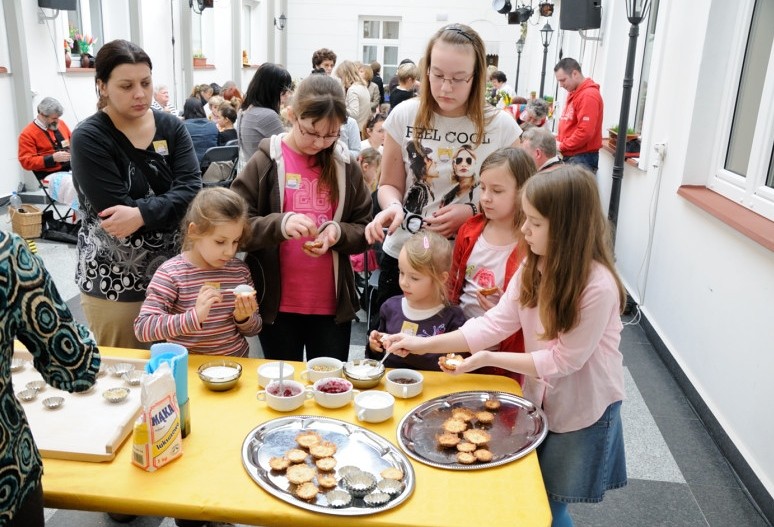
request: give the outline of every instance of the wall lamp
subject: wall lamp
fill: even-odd
[[[287,18],[285,14],[281,14],[278,18],[276,16],[274,19],[274,26],[280,30],[280,31],[284,30],[286,26]]]

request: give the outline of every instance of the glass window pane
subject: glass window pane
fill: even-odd
[[[382,70],[383,74],[382,78],[384,79],[385,85],[386,89],[386,85],[389,81],[393,77],[397,74],[397,66],[383,66]]]
[[[766,181],[766,186],[770,188],[774,188],[774,148],[772,148],[772,154],[770,158],[768,171],[768,175]]]
[[[398,21],[384,21],[384,37],[382,38],[389,39],[399,39],[399,27],[400,25]]]
[[[363,38],[380,38],[380,21],[369,21],[367,20],[363,22]]]
[[[369,64],[372,62],[377,60],[377,46],[371,45],[367,46],[363,46],[362,62],[365,64]]]
[[[649,72],[651,63],[653,46],[659,5],[659,0],[654,0],[650,7],[648,24],[644,47],[637,102],[635,111],[634,130],[639,133],[642,131],[642,121],[645,107],[649,77]]]
[[[725,166],[727,170],[746,177],[748,168],[760,101],[774,38],[774,34],[771,30],[774,25],[774,1],[757,1],[754,9],[736,102]]]
[[[384,46],[384,51],[383,64],[397,65],[399,61],[398,58],[398,46]]]
[[[248,56],[248,61],[252,56],[251,44],[252,40],[251,30],[252,7],[248,5],[242,5],[242,50],[246,51]]]

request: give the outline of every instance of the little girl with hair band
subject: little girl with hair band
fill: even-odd
[[[367,357],[382,360],[384,349],[381,339],[383,335],[398,333],[427,337],[452,331],[460,327],[465,320],[462,310],[457,306],[449,305],[446,293],[446,287],[451,259],[451,243],[439,234],[427,231],[415,234],[404,244],[399,255],[400,283],[403,295],[390,298],[381,306],[378,329],[369,333]],[[394,355],[388,356],[384,363],[387,368],[407,368],[439,371],[438,359],[443,354],[427,354],[402,357]]]
[[[371,197],[357,162],[339,141],[340,129],[347,116],[343,90],[339,82],[326,75],[311,75],[299,84],[287,113],[292,125],[290,132],[265,139],[230,187],[244,197],[249,205],[250,234],[247,240],[247,263],[255,280],[265,325],[260,337],[265,358],[299,361],[321,356],[331,356],[345,361],[348,357],[352,321],[358,308],[358,295],[349,256],[363,252],[367,246],[363,231],[371,216]]]
[[[201,190],[191,204],[181,226],[184,234],[183,252],[160,266],[154,275],[148,288],[146,299],[134,324],[135,334],[141,342],[151,342],[164,340],[185,346],[190,353],[247,357],[249,346],[245,337],[259,334],[262,324],[254,291],[248,267],[235,255],[245,237],[247,222],[247,208],[243,199],[232,190],[216,187]],[[248,291],[243,293],[235,290],[239,286],[249,286]]]
[[[550,432],[537,450],[555,527],[572,526],[567,503],[602,501],[605,492],[627,484],[625,456],[620,408],[624,393],[622,356],[619,350],[621,327],[620,313],[625,304],[625,291],[614,265],[608,223],[602,212],[595,175],[578,165],[565,165],[548,175],[530,178],[523,189],[522,204],[525,219],[522,230],[530,251],[499,303],[481,317],[469,320],[460,330],[433,338],[418,338],[397,334],[384,338],[386,348],[396,354],[475,351],[452,372],[463,373],[485,366],[496,366],[526,375],[523,394],[546,412]],[[518,329],[523,329],[526,353],[502,353],[482,350]]]
[[[480,316],[497,304],[501,295],[525,256],[526,248],[518,246],[523,237],[519,230],[523,217],[520,202],[520,193],[525,183],[536,171],[535,163],[522,148],[506,147],[493,152],[481,165],[480,185],[481,189],[480,200],[481,212],[467,221],[460,227],[454,247],[450,276],[447,283],[449,298],[452,304],[460,305],[467,319]],[[517,331],[492,348],[501,351],[524,352],[523,332]],[[521,383],[524,379],[521,374],[499,368],[486,367],[476,372],[509,376]]]

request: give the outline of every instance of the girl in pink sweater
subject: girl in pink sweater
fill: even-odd
[[[385,339],[386,348],[399,355],[410,353],[473,352],[453,373],[463,373],[485,366],[495,366],[526,375],[523,393],[546,413],[550,432],[537,451],[556,526],[572,525],[566,503],[601,501],[606,490],[624,486],[627,482],[620,407],[624,394],[622,356],[618,349],[622,327],[620,313],[625,301],[625,291],[614,267],[607,223],[603,216],[594,175],[577,165],[565,165],[548,176],[529,178],[522,194],[522,208],[526,218],[521,230],[530,249],[524,263],[508,286],[501,301],[481,317],[469,320],[460,330],[429,338],[392,335]],[[526,353],[504,353],[484,350],[519,329],[523,331]]]

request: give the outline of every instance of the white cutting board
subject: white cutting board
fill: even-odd
[[[124,380],[107,373],[98,378],[93,388],[88,393],[71,393],[57,389],[49,385],[31,401],[25,402],[20,400],[31,428],[35,442],[44,458],[50,458],[99,462],[112,460],[121,444],[132,432],[134,423],[141,410],[140,386],[128,386]],[[32,358],[30,352],[17,350],[12,357],[24,359],[25,363],[23,370],[12,373],[14,394],[23,391],[28,382],[42,379],[41,375],[32,364]],[[110,403],[102,395],[105,390],[115,387],[127,387],[130,391],[129,396],[122,403]],[[102,371],[119,362],[131,363],[138,369],[144,369],[146,360],[102,357]],[[59,396],[64,397],[64,404],[57,409],[47,409],[42,402],[45,398]]]

